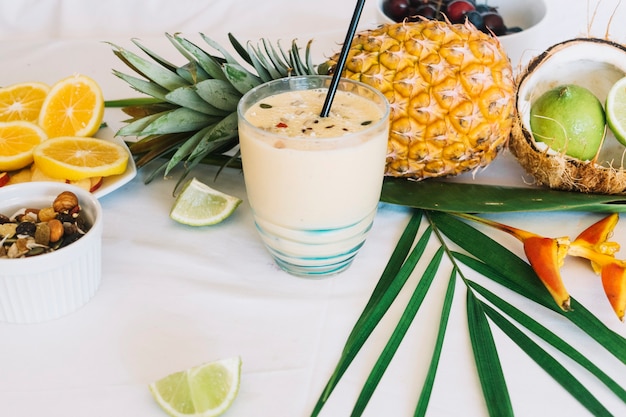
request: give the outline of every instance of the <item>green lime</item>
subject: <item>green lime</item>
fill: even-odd
[[[609,91],[605,105],[607,121],[609,127],[619,142],[626,146],[626,77],[616,82]]]
[[[531,130],[536,141],[543,142],[555,151],[564,153],[580,160],[592,160],[598,152],[604,138],[606,122],[602,104],[592,92],[585,88],[580,86],[570,84],[559,86],[544,93],[531,105],[530,120]]]
[[[241,365],[242,361],[239,357],[236,357],[208,363],[169,375],[149,385],[149,389],[159,406],[172,417],[214,417],[223,414],[232,404],[238,393],[240,382]]]
[[[170,218],[180,223],[193,226],[203,226],[217,224],[230,216],[243,200],[236,197],[225,194],[210,187],[199,181],[194,177],[186,183],[175,201],[170,213]]]

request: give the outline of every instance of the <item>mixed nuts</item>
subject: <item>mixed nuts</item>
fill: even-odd
[[[57,196],[50,206],[41,208],[22,208],[10,216],[0,213],[0,258],[20,258],[29,257],[55,251],[72,243],[79,239],[89,230],[90,226],[81,209],[77,196],[73,192],[65,191]]]

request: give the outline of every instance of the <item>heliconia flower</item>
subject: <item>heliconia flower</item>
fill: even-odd
[[[522,242],[525,254],[531,266],[558,306],[565,311],[570,311],[570,296],[564,284],[561,276],[560,269],[568,252],[570,241],[569,237],[550,238],[541,236],[537,234],[479,217],[467,214],[459,214],[460,217],[479,222],[498,229],[513,236]]]
[[[611,263],[602,268],[601,273],[602,284],[606,295],[614,311],[620,320],[624,322],[624,316],[626,308],[626,266],[623,261]]]
[[[567,255],[570,242],[568,237],[550,238],[535,235],[529,236],[522,240],[525,254],[531,266],[558,305],[565,311],[570,311],[570,296],[564,285],[559,269],[563,266],[566,255]]]
[[[619,213],[612,213],[601,220],[593,224],[579,234],[571,244],[572,247],[585,246],[592,249],[596,252],[612,256],[620,249],[620,245],[616,242],[609,242],[608,240],[612,235],[614,229],[619,219]],[[597,274],[600,274],[600,266],[593,261],[591,261],[592,267]]]
[[[612,253],[608,254],[596,251],[593,245],[577,244],[570,246],[568,254],[575,256],[582,257],[592,262],[595,270],[599,270],[604,291],[614,311],[620,320],[624,320],[626,305],[626,261],[620,260],[615,258]]]

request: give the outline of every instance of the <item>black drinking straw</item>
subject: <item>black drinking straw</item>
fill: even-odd
[[[354,11],[347,34],[335,69],[320,116],[323,117],[327,117],[329,113],[337,88],[351,46],[352,40],[356,32],[356,30],[365,1],[366,0],[357,0],[357,4]]]

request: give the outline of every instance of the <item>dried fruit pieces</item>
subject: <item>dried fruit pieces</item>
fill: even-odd
[[[83,216],[77,196],[71,192],[67,191],[58,195],[49,207],[40,208],[23,208],[10,216],[0,213],[0,258],[18,258],[29,257],[55,251],[72,243],[79,239],[89,230],[90,226]]]

